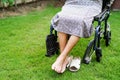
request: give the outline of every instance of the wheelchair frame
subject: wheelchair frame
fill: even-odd
[[[105,36],[103,37],[105,40],[105,45],[108,46],[109,46],[111,38],[110,24],[109,26],[108,21],[108,19],[110,15],[110,6],[107,6],[107,8],[103,10],[103,12],[98,15],[94,17],[94,21],[97,21],[98,23],[97,27],[95,29],[95,35],[93,40],[91,40],[86,49],[85,53],[83,57],[83,62],[87,64],[89,64],[91,60],[93,54],[95,51],[96,56],[96,60],[99,62],[100,62],[102,55],[102,50],[100,46],[100,41],[102,37],[100,36],[103,35]],[[102,29],[101,23],[104,22],[104,29]]]

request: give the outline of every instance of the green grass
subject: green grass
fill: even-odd
[[[118,80],[120,75],[120,48],[120,36],[119,34],[120,30],[119,26],[120,26],[119,22],[120,18],[120,12],[112,12],[109,21],[111,25],[112,35],[112,39],[111,44],[109,47],[105,47],[104,41],[102,39],[102,45],[101,45],[103,53],[103,55],[102,59],[100,63],[96,62],[95,58],[95,54],[92,60],[92,61],[89,65],[83,64],[81,65],[81,69],[77,72],[73,73],[68,70],[63,74],[58,74],[55,72],[51,70],[51,66],[53,62],[54,62],[58,55],[56,55],[50,58],[46,57],[45,56],[46,51],[45,46],[45,39],[49,32],[49,27],[51,18],[59,11],[60,11],[60,8],[56,8],[50,7],[41,11],[37,11],[24,15],[12,17],[4,18],[5,19],[0,19],[0,80]],[[84,52],[86,47],[90,40],[90,38],[88,39],[81,39],[77,45],[72,51],[71,54],[75,56],[79,56],[83,57]]]

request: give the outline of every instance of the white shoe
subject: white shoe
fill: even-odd
[[[76,58],[73,58],[70,64],[69,69],[70,71],[75,72],[79,70],[80,68],[81,59],[78,57],[74,57]]]

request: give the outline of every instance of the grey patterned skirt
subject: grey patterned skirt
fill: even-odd
[[[94,16],[100,13],[101,12],[102,4],[101,6],[102,1],[101,3],[102,0],[67,0],[64,6],[63,6],[61,11],[59,12],[52,18],[51,23],[56,31],[65,33],[67,34],[76,36],[86,38],[86,37],[90,37],[93,31],[92,21],[93,21]],[[86,2],[89,1],[88,3]],[[99,2],[96,2],[97,1]]]

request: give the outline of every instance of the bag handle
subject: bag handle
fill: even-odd
[[[56,37],[57,35],[57,31],[55,30],[54,29],[52,25],[50,27],[50,35],[53,34],[53,29],[55,32],[54,33]]]

